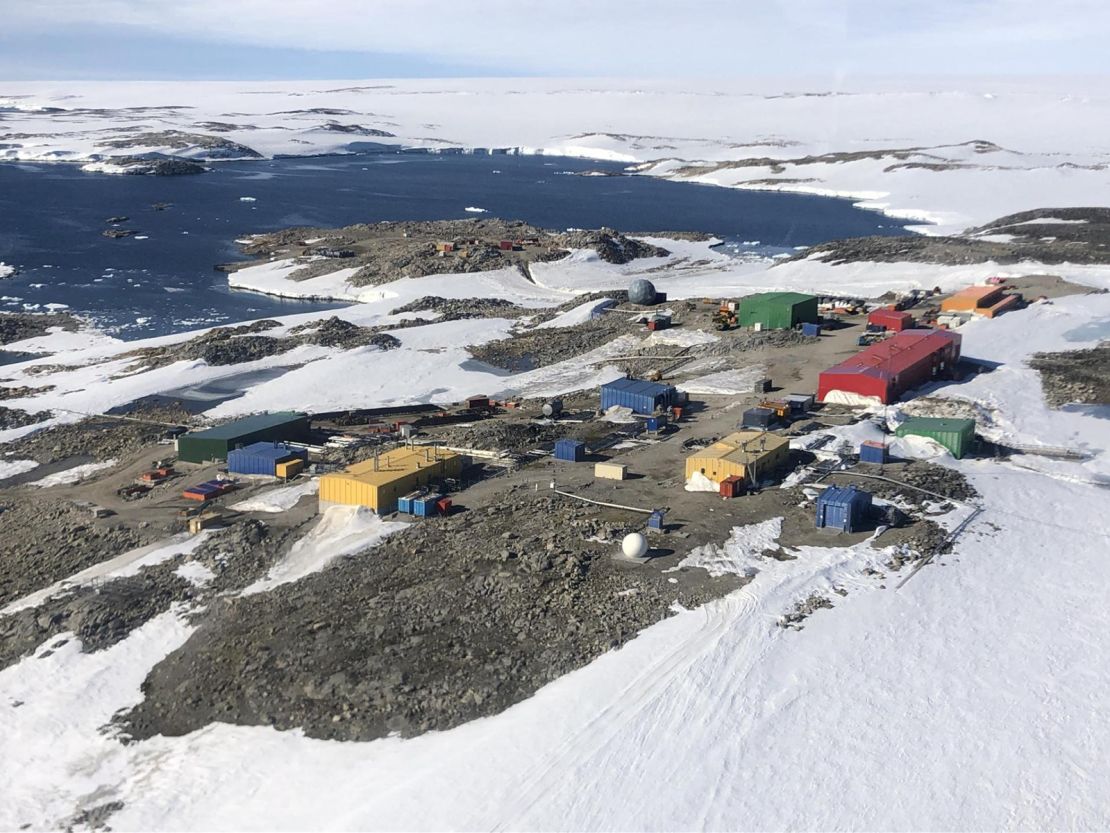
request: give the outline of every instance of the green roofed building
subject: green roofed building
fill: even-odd
[[[898,437],[904,437],[909,435],[926,437],[934,440],[950,451],[955,458],[962,458],[971,448],[975,439],[975,421],[971,419],[921,417],[911,417],[897,427],[895,432]]]
[[[275,412],[246,417],[212,428],[180,435],[177,440],[177,458],[184,462],[201,463],[213,460],[226,460],[228,452],[238,447],[258,442],[269,441],[281,442],[285,441],[304,442],[309,439],[309,424],[307,415],[297,412]]]
[[[763,329],[790,329],[803,322],[816,323],[819,319],[817,297],[810,295],[793,292],[767,292],[748,296],[741,298],[737,316],[737,323],[741,326]]]

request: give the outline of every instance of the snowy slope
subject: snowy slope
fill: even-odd
[[[264,156],[348,152],[353,142],[432,149],[494,148],[640,163],[655,176],[695,175],[699,182],[848,196],[895,216],[935,221],[934,232],[960,230],[1017,210],[1041,206],[1099,204],[1108,184],[1110,100],[1104,79],[857,79],[837,85],[826,79],[767,79],[726,82],[533,79],[472,79],[335,82],[236,83],[8,82],[0,102],[8,134],[0,159],[89,161],[158,150],[198,159],[243,156],[237,149],[203,147],[211,137],[236,143]],[[739,163],[738,167],[679,172],[692,163]],[[112,147],[106,141],[138,140],[136,147]],[[329,122],[356,131],[342,133]]]

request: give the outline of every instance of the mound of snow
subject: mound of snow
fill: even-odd
[[[783,517],[776,517],[757,523],[733,528],[729,539],[722,545],[711,544],[696,548],[687,555],[673,570],[688,567],[703,568],[713,577],[729,574],[752,576],[759,570],[754,564],[765,551],[776,549],[781,532]]]
[[[34,469],[39,465],[35,460],[0,460],[0,481]]]
[[[719,493],[719,485],[708,478],[699,472],[694,472],[687,480],[684,487],[687,492],[704,492]]]
[[[112,459],[107,461],[83,464],[51,474],[30,483],[33,486],[45,488],[61,485],[68,485],[77,483],[87,478],[96,472],[115,466],[119,461]]]
[[[294,506],[304,496],[317,493],[319,485],[318,480],[313,479],[292,485],[268,491],[263,494],[233,504],[230,508],[235,511],[246,512],[259,512],[278,513],[286,511]]]
[[[243,595],[265,592],[283,584],[293,582],[319,571],[336,558],[361,552],[378,544],[386,537],[405,528],[408,523],[383,521],[374,511],[358,506],[336,506],[326,509],[316,526],[293,545],[285,557],[269,571],[266,577],[249,586],[243,591]]]

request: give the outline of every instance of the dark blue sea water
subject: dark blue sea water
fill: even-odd
[[[621,165],[550,157],[421,154],[389,152],[352,156],[221,163],[210,174],[176,177],[114,176],[81,172],[76,166],[57,164],[0,164],[0,260],[18,268],[20,274],[0,282],[0,310],[44,309],[48,304],[63,304],[121,337],[130,339],[273,315],[327,308],[337,305],[282,300],[230,289],[215,264],[240,259],[236,237],[295,225],[340,226],[359,222],[501,216],[555,229],[607,226],[629,231],[693,230],[724,237],[735,249],[773,253],[846,236],[907,233],[900,224],[877,213],[855,209],[848,201],[780,193],[743,191],[635,176],[578,176],[585,171],[621,172]],[[112,240],[101,235],[112,215],[129,217],[120,227],[137,230],[139,236]],[[467,213],[466,207],[486,208],[487,214]],[[165,210],[154,210],[154,203],[169,203]]]

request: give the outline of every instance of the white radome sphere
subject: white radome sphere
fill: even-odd
[[[630,533],[623,538],[622,545],[622,550],[625,556],[631,558],[641,558],[645,556],[648,550],[648,544],[644,535],[640,533]]]

